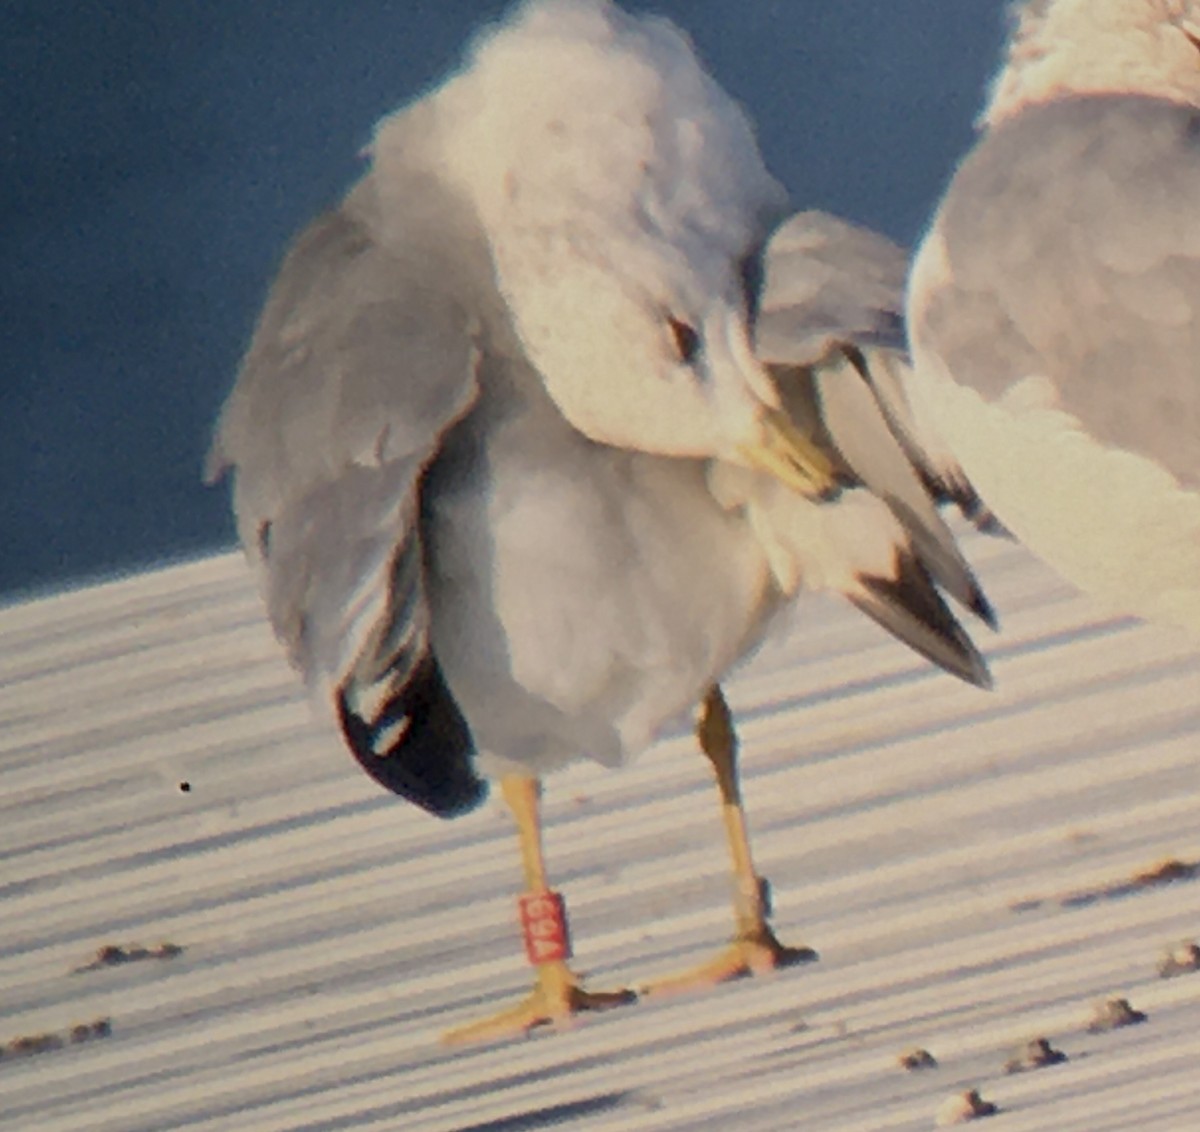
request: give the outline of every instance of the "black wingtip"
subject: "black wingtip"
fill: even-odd
[[[946,671],[971,684],[986,690],[992,688],[992,678],[986,662],[942,598],[928,573],[915,558],[906,555],[900,560],[897,577],[889,579],[872,576],[859,576],[863,594],[850,597],[855,606],[908,646]],[[986,610],[991,610],[980,596]]]
[[[934,496],[937,502],[955,504],[962,516],[979,531],[994,537],[1012,538],[1011,534],[977,492],[960,465],[955,467],[947,476],[939,477]]]
[[[960,467],[956,466],[949,471],[937,472],[926,465],[914,461],[925,489],[937,504],[956,506],[961,515],[979,531],[990,536],[1009,539],[1014,537],[979,495]]]
[[[383,787],[441,818],[458,817],[478,807],[487,798],[488,784],[476,774],[472,762],[474,747],[472,736],[435,659],[428,655],[397,694],[387,701],[377,718],[366,720],[351,707],[344,686],[337,691],[337,703],[342,731],[354,756],[366,772]]]
[[[993,631],[999,631],[999,620],[994,608],[986,596],[980,588],[976,587],[972,592],[969,607],[976,616]]]

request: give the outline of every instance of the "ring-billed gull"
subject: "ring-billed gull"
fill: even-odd
[[[913,266],[908,313],[916,370],[915,407],[958,456],[975,486],[1002,523],[1064,575],[1115,609],[1200,630],[1200,177],[1200,2],[1186,0],[1032,0],[1020,7],[1005,66],[994,82],[979,143],[960,165]]]
[[[681,982],[709,982],[811,956],[774,939],[742,816],[732,724],[716,681],[758,641],[770,617],[798,588],[840,591],[905,641],[960,677],[984,685],[987,669],[937,588],[990,620],[989,608],[934,505],[943,495],[970,506],[969,488],[951,461],[926,455],[903,393],[901,307],[905,257],[885,241],[818,214],[798,215],[762,247],[786,203],[764,168],[748,121],[701,67],[684,35],[662,19],[629,16],[606,0],[532,0],[476,41],[463,71],[377,128],[371,170],[336,209],[307,228],[286,257],[219,425],[209,474],[232,466],[239,535],[262,584],[271,622],[318,699],[332,704],[346,741],[364,768],[383,785],[442,817],[464,812],[483,798],[481,774],[497,778],[517,823],[527,888],[520,905],[536,987],[528,1003],[451,1036],[481,1039],[630,999],[630,993],[588,994],[568,965],[565,913],[543,865],[538,808],[540,776],[580,756],[620,765],[699,702],[698,738],[718,777],[734,865],[736,938],[728,952]]]

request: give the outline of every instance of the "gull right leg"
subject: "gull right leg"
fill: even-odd
[[[780,968],[817,960],[818,954],[809,947],[792,948],[780,942],[771,928],[767,880],[759,876],[754,867],[738,775],[737,740],[730,711],[718,685],[711,686],[702,704],[695,732],[701,749],[712,765],[720,794],[734,883],[733,909],[735,929],[733,941],[720,954],[695,969],[652,983],[640,989],[641,994],[652,996],[705,988],[743,976],[760,974]]]

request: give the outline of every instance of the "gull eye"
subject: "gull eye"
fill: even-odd
[[[681,361],[686,364],[692,364],[700,352],[701,346],[700,336],[696,329],[687,323],[673,317],[668,317],[668,322],[676,349]]]

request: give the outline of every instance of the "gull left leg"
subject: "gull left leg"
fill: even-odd
[[[637,996],[633,991],[593,992],[583,989],[581,978],[569,967],[570,947],[563,899],[549,887],[542,845],[540,815],[541,784],[537,778],[511,774],[500,779],[501,792],[516,822],[526,888],[519,902],[527,955],[537,971],[533,990],[525,1000],[493,1016],[445,1033],[441,1039],[448,1044],[463,1044],[522,1035],[538,1026],[563,1023],[581,1012],[602,1010],[634,1002]]]
[[[712,765],[719,790],[732,866],[734,889],[733,907],[735,928],[733,941],[715,958],[690,971],[648,984],[638,993],[653,996],[704,988],[737,978],[816,960],[819,954],[809,947],[792,948],[778,941],[769,923],[770,909],[768,881],[757,874],[753,863],[738,774],[737,739],[731,715],[720,687],[713,684],[702,703],[696,729],[700,747]]]

